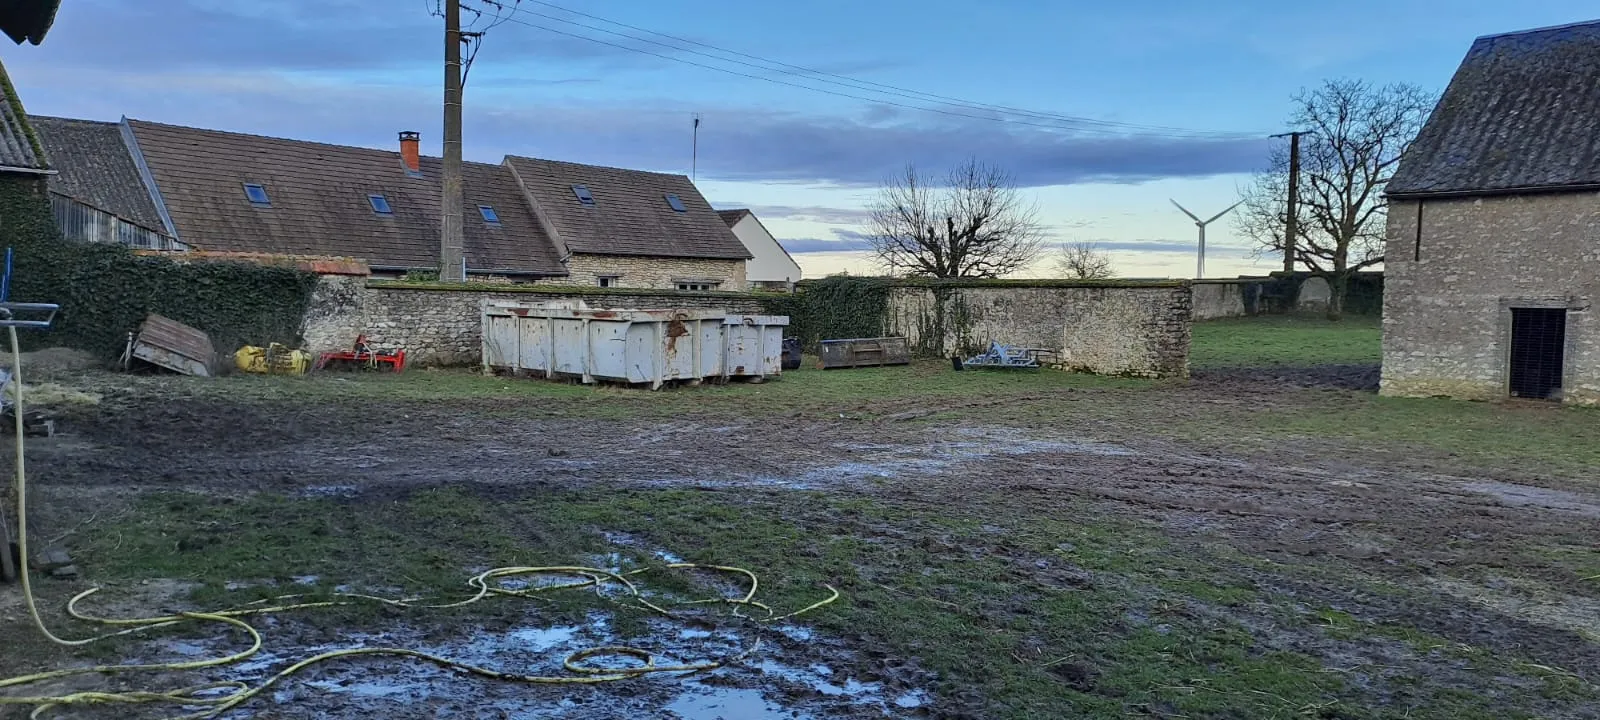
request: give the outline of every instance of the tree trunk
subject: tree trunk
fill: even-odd
[[[1341,271],[1330,274],[1329,279],[1330,291],[1326,315],[1327,319],[1331,321],[1338,321],[1342,320],[1346,295],[1348,288],[1350,276],[1350,271]]]

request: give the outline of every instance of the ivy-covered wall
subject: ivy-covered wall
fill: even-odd
[[[142,257],[121,246],[70,242],[62,239],[50,213],[43,180],[0,175],[0,246],[14,248],[11,300],[22,302],[51,302],[63,306],[51,331],[28,331],[23,336],[30,347],[59,345],[79,348],[114,358],[125,346],[127,332],[135,330],[150,312],[162,314],[207,332],[219,352],[226,353],[244,344],[298,343],[301,322],[318,276],[292,268],[238,263],[181,263],[160,257]]]
[[[798,338],[806,352],[816,353],[821,340],[884,336],[888,316],[888,301],[895,282],[889,279],[839,276],[801,283],[797,293],[766,295],[762,300],[763,312],[770,315],[784,315],[790,318],[788,336]]]

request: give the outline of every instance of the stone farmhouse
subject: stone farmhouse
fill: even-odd
[[[1473,399],[1529,398],[1600,404],[1600,320],[1593,305],[1600,291],[1600,20],[1579,24],[1481,37],[1475,41],[1435,110],[1389,183],[1383,346],[1382,394],[1398,396],[1444,396]]]
[[[365,262],[378,279],[435,273],[439,251],[441,159],[420,155],[418,133],[402,132],[393,151],[327,144],[123,119],[113,123],[34,116],[32,120],[52,172],[49,185],[56,221],[68,238],[125,244],[144,249],[355,258]],[[466,271],[469,281],[560,284],[675,290],[747,290],[746,262],[753,256],[686,176],[511,156],[497,164],[464,162]]]

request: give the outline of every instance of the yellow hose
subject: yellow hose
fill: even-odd
[[[79,647],[109,638],[196,622],[223,624],[250,637],[249,648],[222,657],[185,662],[109,665],[65,669],[0,679],[0,690],[77,675],[200,670],[241,662],[263,649],[263,635],[241,617],[371,603],[403,608],[440,609],[461,607],[495,596],[527,598],[541,592],[592,587],[600,594],[606,584],[620,585],[636,607],[670,617],[674,613],[646,599],[630,577],[655,570],[649,567],[624,573],[582,566],[506,567],[489,570],[467,579],[473,594],[463,600],[424,604],[419,598],[393,599],[355,593],[335,593],[332,600],[293,602],[302,595],[289,595],[255,601],[234,609],[211,612],[189,612],[142,618],[103,618],[79,611],[78,603],[99,591],[97,587],[78,593],[66,603],[67,614],[80,621],[119,629],[101,635],[69,640],[52,633],[40,615],[31,585],[28,565],[25,445],[20,347],[15,328],[8,328],[13,364],[15,435],[15,482],[21,586],[30,617],[41,634],[56,645]],[[562,664],[568,675],[540,676],[498,671],[407,648],[354,648],[327,652],[300,659],[254,687],[238,681],[220,681],[169,690],[140,690],[29,696],[0,694],[0,705],[32,705],[31,719],[62,706],[112,706],[158,702],[194,710],[171,720],[201,720],[217,717],[244,704],[285,679],[309,667],[332,660],[365,656],[386,656],[419,660],[494,680],[539,684],[593,684],[633,679],[652,674],[702,672],[740,662],[760,648],[759,636],[746,650],[721,660],[679,665],[660,665],[648,650],[623,646],[592,647],[569,654]],[[778,616],[770,606],[755,600],[760,583],[755,572],[731,566],[670,563],[664,570],[706,570],[738,575],[748,580],[748,589],[740,596],[678,602],[673,605],[724,604],[756,608],[766,614],[755,622],[770,623],[802,615],[835,602],[841,594],[829,585],[830,596],[792,613]],[[527,576],[551,576],[574,581],[518,590],[491,583],[502,579]],[[628,666],[616,665],[624,659],[642,664]],[[734,609],[735,616],[752,620]]]

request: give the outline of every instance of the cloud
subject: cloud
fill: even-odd
[[[788,239],[781,239],[780,243],[790,254],[834,253],[866,251],[872,247],[867,236],[861,233],[849,230],[836,228],[831,231],[835,239],[804,238]]]
[[[759,205],[727,204],[728,207],[740,207],[748,209],[759,218],[768,219],[811,222],[846,225],[867,223],[870,219],[870,211],[863,209],[814,206]],[[725,203],[716,203],[720,206]]]
[[[1195,253],[1197,241],[1161,240],[1152,239],[1148,240],[1140,239],[1128,241],[1096,240],[1075,240],[1053,243],[1056,248],[1075,244],[1079,242],[1087,242],[1102,251],[1115,252]],[[1252,248],[1211,244],[1207,243],[1207,256],[1246,256],[1253,252]]]
[[[1170,177],[1202,177],[1256,170],[1266,157],[1267,140],[1101,135],[868,106],[831,115],[724,104],[719,107],[676,96],[639,96],[664,91],[628,89],[639,77],[601,70],[614,67],[704,73],[616,49],[543,34],[512,24],[491,31],[466,97],[466,155],[491,163],[507,153],[675,172],[689,171],[689,112],[701,112],[699,178],[737,182],[776,182],[871,188],[911,163],[934,173],[973,157],[1004,167],[1025,187],[1095,182],[1135,183]],[[437,69],[438,19],[429,16],[422,0],[376,4],[357,0],[261,0],[249,3],[192,0],[156,3],[127,0],[78,0],[65,4],[49,42],[10,61],[12,75],[30,112],[108,120],[122,115],[178,124],[355,145],[389,147],[397,129],[420,129],[430,153],[437,154],[440,114]],[[545,74],[603,92],[635,95],[601,98],[566,86],[540,87],[536,79]],[[582,80],[598,77],[606,82],[583,85]]]

